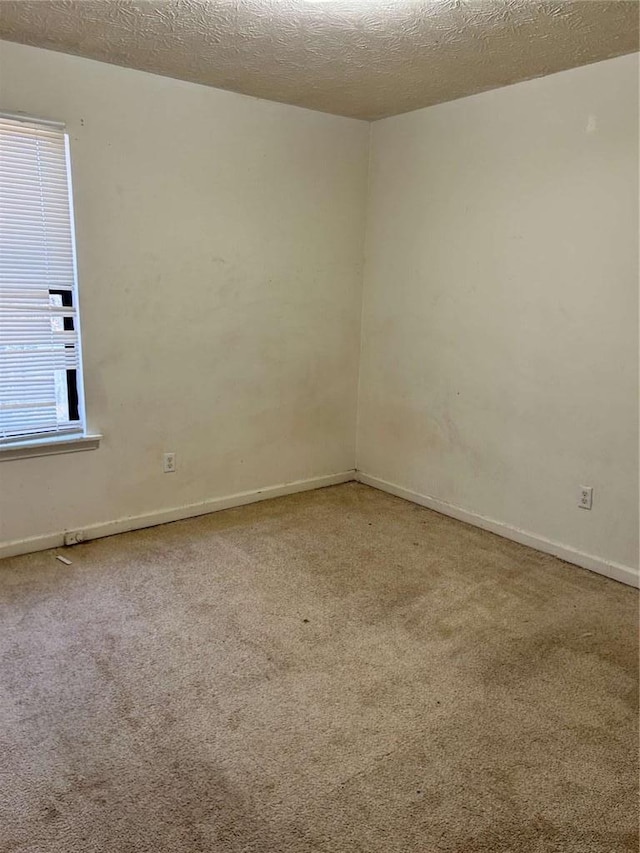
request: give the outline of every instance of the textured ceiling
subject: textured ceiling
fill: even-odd
[[[380,118],[638,50],[639,2],[586,0],[579,2],[542,2],[538,0],[207,0],[169,0],[162,2],[116,0],[0,0],[0,38],[48,48],[269,99],[364,119]]]

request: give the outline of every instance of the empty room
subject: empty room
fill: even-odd
[[[0,853],[638,853],[639,319],[639,9],[635,0],[0,0]]]

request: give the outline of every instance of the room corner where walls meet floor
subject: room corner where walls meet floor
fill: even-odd
[[[197,517],[280,497],[352,482],[356,482],[395,496],[443,515],[560,559],[566,562],[636,588],[640,587],[638,573],[628,567],[613,564],[593,556],[580,553],[562,544],[542,539],[529,532],[517,529],[429,496],[410,491],[357,470],[351,470],[327,476],[216,499],[196,505],[166,509],[156,513],[90,526],[81,531],[81,542],[93,540]],[[65,531],[33,539],[0,544],[0,559],[63,547],[65,543]]]

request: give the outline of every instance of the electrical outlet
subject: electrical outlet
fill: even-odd
[[[584,509],[591,510],[593,501],[593,488],[589,486],[580,486],[578,505],[579,507]]]
[[[176,471],[176,452],[168,452],[164,454],[163,461],[163,469],[164,473],[172,473]]]
[[[76,531],[69,531],[65,532],[64,537],[64,546],[72,546],[80,543],[84,541],[85,537],[84,533],[81,529]]]

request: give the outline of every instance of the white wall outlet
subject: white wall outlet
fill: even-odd
[[[64,546],[72,546],[80,543],[84,541],[85,539],[84,531],[80,530],[75,531],[66,531],[64,534]]]
[[[166,452],[163,457],[163,469],[164,473],[172,473],[176,471],[176,452]]]
[[[593,501],[593,488],[590,486],[580,486],[578,505],[579,507],[584,509],[591,510]]]

